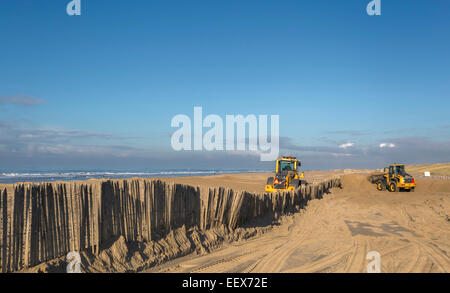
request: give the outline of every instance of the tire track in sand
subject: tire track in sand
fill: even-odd
[[[267,233],[263,237],[232,245],[222,251],[213,252],[208,256],[201,256],[187,261],[184,269],[189,268],[193,272],[253,272],[257,273],[270,272],[364,272],[370,260],[366,259],[368,251],[378,251],[381,256],[382,272],[450,272],[450,265],[447,251],[450,251],[450,231],[448,223],[424,207],[424,196],[427,196],[428,204],[443,204],[441,198],[448,197],[449,193],[435,195],[417,192],[413,194],[399,193],[380,193],[371,186],[365,188],[366,177],[360,175],[362,190],[348,189],[336,190],[322,199],[311,201],[302,213],[293,216],[293,223]],[[357,184],[350,185],[346,186],[360,186]]]

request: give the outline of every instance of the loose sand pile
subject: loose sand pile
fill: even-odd
[[[265,222],[264,226],[246,227],[231,230],[224,226],[218,227],[205,231],[201,231],[196,227],[188,229],[184,227],[171,231],[167,236],[157,241],[133,242],[127,242],[123,236],[111,241],[110,245],[103,249],[98,255],[85,251],[80,253],[83,272],[95,273],[100,272],[141,272],[173,259],[191,254],[196,255],[206,254],[226,243],[233,243],[245,240],[263,234],[279,225],[279,221],[275,220],[269,222]],[[22,271],[35,273],[55,272],[59,273],[66,272],[67,262],[64,256],[51,261],[45,262],[39,265]]]

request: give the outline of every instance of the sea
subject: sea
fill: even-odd
[[[143,171],[129,170],[125,171],[103,170],[76,170],[54,171],[26,171],[26,170],[14,172],[4,171],[0,171],[0,183],[6,184],[24,182],[42,182],[67,181],[97,179],[124,179],[136,177],[144,178],[165,177],[205,176],[210,175],[230,174],[256,172],[273,172],[269,170],[250,170],[246,169],[238,170],[202,170],[178,169],[176,170],[147,170]]]

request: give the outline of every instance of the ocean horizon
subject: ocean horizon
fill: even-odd
[[[43,170],[45,171],[18,171],[16,172],[0,171],[0,183],[5,184],[10,184],[22,182],[43,182],[66,181],[70,181],[96,179],[126,179],[136,177],[144,178],[167,177],[201,176],[226,174],[247,173],[272,172],[269,170],[238,169],[230,170],[210,170],[206,169],[202,170],[186,169],[174,169],[170,170],[154,170],[140,171],[132,170],[124,171],[104,170],[100,171],[96,170],[79,170],[57,171]]]

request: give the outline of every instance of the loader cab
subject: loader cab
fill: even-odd
[[[278,159],[277,161],[276,168],[276,172],[277,174],[282,173],[286,173],[290,171],[297,172],[297,171],[301,165],[301,163],[300,161],[295,159],[296,158],[288,157],[282,157],[282,159]]]
[[[394,164],[389,166],[389,173],[391,176],[396,175],[401,175],[405,174],[405,167],[404,165],[400,165]]]

